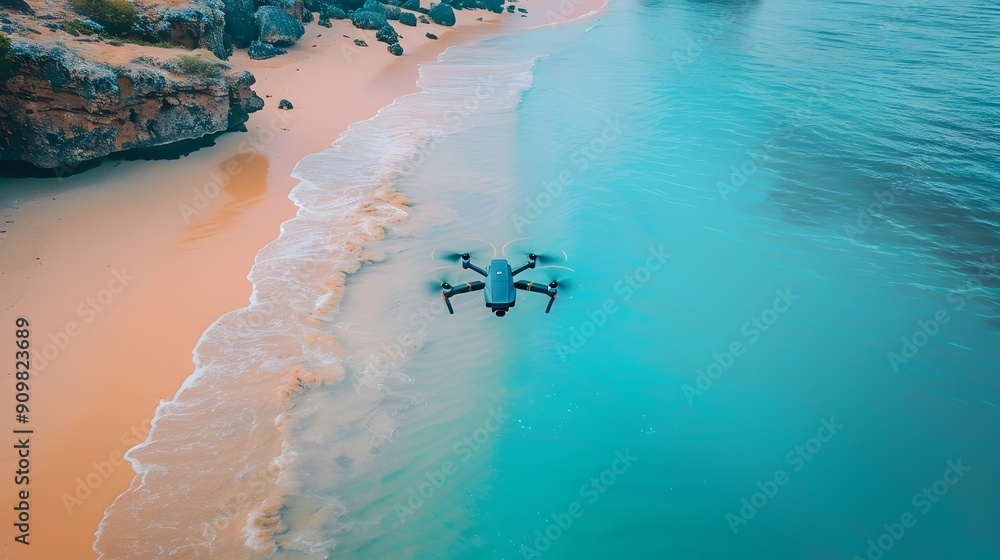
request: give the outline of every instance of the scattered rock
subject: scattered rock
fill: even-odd
[[[291,102],[285,99],[281,99],[279,102],[278,108],[282,110],[289,110],[293,109],[293,106]]]
[[[376,40],[389,44],[398,43],[398,34],[393,27],[387,25],[376,32]]]
[[[351,15],[351,20],[355,27],[366,30],[377,30],[388,25],[388,21],[383,14],[363,10],[355,12]]]
[[[331,28],[332,24],[329,18],[323,17],[319,17],[321,18],[317,21],[319,25],[324,27]]]
[[[413,26],[415,27],[417,25],[417,21],[416,17],[413,13],[409,12],[403,12],[400,16],[399,21],[402,25]]]
[[[302,23],[275,6],[262,6],[256,13],[257,24],[260,41],[276,45],[291,45],[305,33]]]
[[[248,55],[251,59],[258,60],[266,60],[286,53],[286,51],[273,45],[254,40],[248,48]]]
[[[361,39],[355,39],[354,42],[355,45],[361,47],[368,47],[368,46],[367,42]]]
[[[429,11],[428,15],[431,20],[438,24],[446,26],[454,26],[456,19],[452,6],[442,3],[434,5]]]
[[[385,15],[388,20],[393,21],[398,21],[400,18],[402,13],[399,7],[393,6],[385,6]]]
[[[478,0],[478,7],[482,8],[495,13],[503,13],[503,0]]]
[[[421,23],[425,24],[429,24],[430,23],[426,16],[424,15],[420,15],[418,19]]]
[[[435,34],[428,32],[427,34],[426,32],[426,37],[433,40],[437,40],[438,38],[439,37]]]
[[[73,20],[79,22],[83,26],[88,28],[93,31],[97,33],[105,33],[105,27],[94,21],[90,19],[82,19],[80,20]]]
[[[340,20],[347,19],[347,14],[339,7],[332,5],[324,4],[320,12],[321,17],[333,20]]]
[[[518,7],[517,10],[519,12],[523,13],[527,13],[527,9]]]
[[[507,12],[510,13],[514,13],[516,8],[516,7],[512,5],[508,5],[507,8]]]
[[[401,56],[403,53],[403,47],[397,42],[388,45],[387,50],[392,54],[396,56]]]

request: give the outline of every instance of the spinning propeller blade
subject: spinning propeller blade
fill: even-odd
[[[538,264],[544,264],[563,263],[568,261],[568,256],[565,251],[560,250],[541,252],[531,251],[519,248],[511,248],[511,246],[527,240],[527,238],[511,240],[502,246],[501,253],[505,258],[511,259],[517,257],[525,259],[529,259],[533,256]]]
[[[573,292],[574,284],[572,281],[566,279],[572,277],[568,274],[576,271],[571,268],[559,265],[545,265],[547,266],[537,267],[536,270],[546,270],[545,275],[546,279],[551,283],[556,283],[559,291],[565,293]]]
[[[460,246],[467,247],[467,250],[461,251],[455,251],[443,250],[435,248],[431,251],[431,259],[448,261],[454,263],[460,263],[464,256],[467,255],[473,259],[479,260],[495,258],[498,252],[495,246],[482,240],[474,238],[463,238]],[[493,256],[489,256],[491,251]]]

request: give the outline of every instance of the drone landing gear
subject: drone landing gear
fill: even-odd
[[[455,287],[452,286],[446,282],[441,284],[442,292],[442,298],[446,304],[450,314],[454,314],[453,308],[450,302],[450,297],[459,294],[482,290],[485,288],[485,283],[481,281],[475,281]]]
[[[526,291],[549,295],[550,299],[546,308],[545,313],[549,313],[557,296],[558,281],[553,281],[546,287],[540,286],[533,282],[521,281],[516,281],[514,284],[515,288]]]

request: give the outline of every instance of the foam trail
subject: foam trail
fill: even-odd
[[[370,120],[352,125],[328,150],[303,158],[292,174],[301,181],[289,196],[299,207],[296,217],[282,224],[280,236],[260,251],[248,277],[253,285],[250,306],[225,314],[205,331],[194,351],[195,370],[170,401],[160,403],[147,440],[126,454],[137,474],[128,490],[107,509],[94,546],[101,558],[263,558],[277,554],[324,558],[339,534],[350,528],[349,513],[335,497],[301,496],[295,506],[310,509],[309,522],[290,525],[282,516],[288,497],[298,495],[300,465],[290,444],[292,432],[299,427],[297,406],[301,393],[322,385],[343,386],[346,397],[339,417],[345,426],[361,425],[365,436],[330,442],[359,465],[393,436],[396,410],[412,401],[392,389],[393,380],[406,380],[398,366],[350,368],[336,319],[347,279],[366,261],[379,261],[383,256],[366,252],[367,245],[410,214],[406,197],[392,189],[393,179],[409,170],[448,136],[465,129],[478,113],[510,111],[530,85],[534,59],[509,62],[510,54],[479,49],[474,58],[464,49],[451,48],[435,63],[421,67],[420,93],[401,97]],[[384,407],[389,398],[395,408]]]

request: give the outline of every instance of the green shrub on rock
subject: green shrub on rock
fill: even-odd
[[[137,16],[137,9],[126,0],[71,0],[74,7],[79,13],[90,18],[107,29],[110,34],[120,34],[130,31]]]
[[[177,71],[186,75],[203,77],[208,78],[218,78],[221,74],[220,66],[213,62],[197,56],[189,55],[178,55],[171,62],[169,69]]]
[[[16,61],[9,52],[11,48],[11,39],[6,35],[0,32],[0,83],[9,79],[16,73]]]

